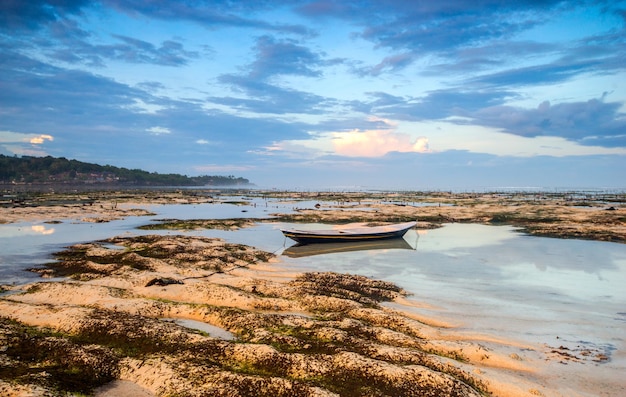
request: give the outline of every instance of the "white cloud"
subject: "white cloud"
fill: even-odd
[[[138,113],[149,114],[156,114],[160,111],[165,109],[165,107],[153,104],[149,104],[145,102],[140,99],[134,99],[134,105],[128,107]]]
[[[164,127],[156,126],[146,129],[147,133],[148,132],[152,135],[164,135],[169,134],[171,133],[170,129]]]
[[[200,139],[195,141],[197,144],[204,145],[210,144],[210,141],[204,139]]]

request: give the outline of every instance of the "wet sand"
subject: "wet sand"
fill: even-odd
[[[2,287],[9,292],[0,298],[0,360],[0,394],[20,396],[53,394],[61,390],[110,396],[130,394],[132,388],[142,395],[352,395],[563,396],[620,395],[626,390],[621,379],[605,379],[584,389],[560,375],[560,369],[579,358],[595,369],[608,359],[597,352],[572,352],[562,348],[522,344],[493,335],[469,335],[437,318],[418,317],[405,310],[416,303],[406,299],[406,292],[391,284],[359,276],[331,273],[296,274],[269,253],[215,239],[174,235],[135,237],[113,237],[105,241],[77,245],[59,254],[59,262],[41,275],[68,277],[61,281]],[[313,194],[291,194],[300,199],[319,199],[320,207],[279,216],[284,221],[351,222],[394,222],[414,219],[419,214],[420,228],[451,222],[506,223],[524,227],[532,233],[624,241],[624,202],[589,201],[583,206],[564,197],[556,199],[440,194],[426,198],[393,195],[385,197]],[[0,209],[0,223],[34,220],[52,222],[61,219],[93,219],[100,222],[143,213],[145,204],[210,202],[210,197],[171,193],[148,196],[111,197],[85,205],[76,203]],[[179,325],[171,319],[198,321],[235,334],[236,340]],[[196,219],[175,227],[217,227]],[[414,203],[429,200],[435,205],[416,208]]]

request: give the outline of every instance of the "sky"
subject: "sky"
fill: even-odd
[[[99,0],[1,0],[0,5],[0,154],[12,156],[53,156],[152,172],[243,177],[262,188],[317,189],[489,190],[495,188],[626,188],[626,1],[391,0],[379,1]]]

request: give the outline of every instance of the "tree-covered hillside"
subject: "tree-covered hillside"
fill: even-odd
[[[62,184],[97,184],[147,186],[239,186],[251,184],[244,178],[231,176],[206,176],[190,177],[178,174],[158,174],[136,169],[121,168],[108,165],[103,166],[64,158],[22,156],[24,157],[12,157],[0,155],[0,183]]]

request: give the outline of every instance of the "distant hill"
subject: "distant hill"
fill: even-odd
[[[64,158],[23,156],[19,157],[12,157],[0,155],[0,183],[7,184],[55,184],[92,185],[96,184],[109,185],[138,186],[241,186],[250,185],[248,179],[232,176],[204,176],[190,177],[178,174],[166,174],[152,173],[137,169],[120,168],[109,165],[103,166]]]

